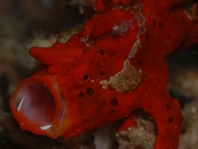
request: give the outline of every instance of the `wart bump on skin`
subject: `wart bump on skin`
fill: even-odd
[[[108,81],[106,80],[101,81],[99,82],[102,86],[103,89],[107,89],[108,87]]]

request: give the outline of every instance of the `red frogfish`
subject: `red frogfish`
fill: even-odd
[[[133,122],[131,114],[135,109],[142,109],[150,114],[156,122],[157,129],[156,138],[154,149],[176,149],[178,146],[178,142],[182,125],[183,117],[180,111],[180,106],[176,99],[170,98],[167,88],[167,83],[168,73],[166,63],[166,58],[171,54],[198,42],[198,34],[197,15],[198,9],[196,1],[180,0],[163,0],[159,1],[155,0],[95,0],[95,8],[99,13],[85,23],[83,27],[77,32],[73,32],[70,36],[66,36],[59,38],[55,44],[49,48],[44,48],[34,47],[30,49],[30,54],[35,58],[41,62],[41,67],[32,77],[28,78],[20,83],[10,100],[11,109],[14,117],[18,122],[22,130],[27,130],[39,135],[45,135],[52,138],[56,138],[60,136],[67,138],[78,135],[90,129],[97,128],[119,120],[128,119]],[[123,123],[119,129],[127,129],[130,125]]]

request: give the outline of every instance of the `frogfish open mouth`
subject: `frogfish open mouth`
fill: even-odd
[[[22,130],[28,130],[35,133],[40,135],[44,135],[48,136],[52,138],[56,138],[61,135],[70,127],[70,124],[67,115],[67,106],[64,98],[62,93],[60,92],[59,87],[56,81],[53,77],[46,75],[36,75],[23,81],[18,87],[15,92],[10,101],[11,108],[14,116],[18,121]]]

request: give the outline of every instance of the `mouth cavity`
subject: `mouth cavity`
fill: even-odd
[[[35,76],[23,81],[17,88],[13,96],[10,100],[10,104],[13,115],[18,122],[22,130],[27,130],[33,132],[34,134],[45,135],[52,138],[56,138],[64,133],[68,129],[70,125],[70,121],[68,117],[65,101],[56,82],[54,78],[47,76]]]

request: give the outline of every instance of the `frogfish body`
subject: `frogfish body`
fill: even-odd
[[[131,113],[137,109],[142,109],[150,114],[156,122],[157,128],[156,140],[154,149],[176,149],[177,147],[183,119],[178,101],[169,96],[167,89],[167,81],[168,75],[166,63],[166,58],[172,53],[190,46],[198,41],[197,10],[196,1],[178,0],[111,0],[107,1],[101,0],[95,0],[95,6],[99,14],[88,20],[79,32],[72,32],[73,35],[60,37],[52,47],[48,48],[44,48],[34,47],[30,49],[30,54],[35,58],[41,62],[41,67],[33,76],[23,81],[17,88],[10,100],[10,104],[13,115],[18,122],[22,130],[28,130],[39,135],[44,135],[54,138],[61,136],[68,138],[82,133],[90,129],[95,128],[123,119],[130,118]],[[122,125],[122,129],[129,127]]]

